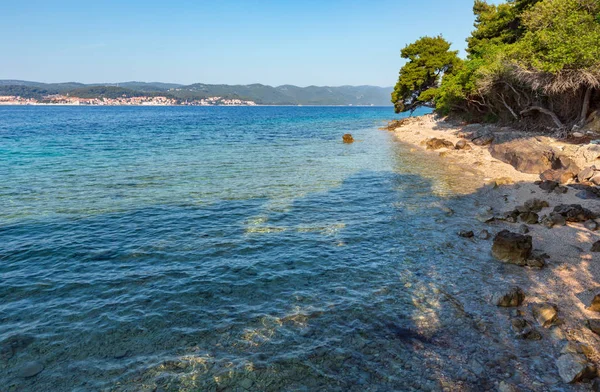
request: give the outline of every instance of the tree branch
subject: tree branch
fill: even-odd
[[[531,106],[531,107],[520,112],[521,115],[524,115],[530,112],[535,111],[539,111],[539,112],[547,115],[550,116],[559,129],[563,129],[564,125],[553,111],[547,109],[539,106]]]
[[[577,125],[581,127],[581,126],[585,125],[585,122],[587,118],[587,114],[589,110],[591,97],[593,89],[590,87],[588,87],[585,93],[581,111]]]

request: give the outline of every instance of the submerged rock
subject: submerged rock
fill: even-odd
[[[491,221],[495,218],[492,207],[483,207],[477,212],[476,219],[483,223],[485,223]]]
[[[522,289],[516,286],[512,286],[507,290],[503,290],[496,293],[492,296],[492,303],[497,306],[502,307],[517,307],[521,305],[525,298],[525,294]]]
[[[37,361],[32,361],[34,362],[29,362],[24,364],[22,368],[18,370],[18,377],[23,378],[30,378],[35,376],[42,372],[44,370],[44,366],[41,362]]]
[[[502,261],[519,265],[525,265],[531,255],[532,249],[532,237],[530,236],[513,233],[507,230],[503,230],[497,234],[494,240],[492,248],[492,255]]]
[[[558,308],[555,304],[549,303],[537,303],[529,305],[533,316],[541,327],[548,328],[553,325],[556,321],[558,317]]]
[[[462,230],[457,234],[461,237],[466,238],[473,238],[474,236],[474,232],[472,231],[468,231]]]
[[[344,143],[348,143],[347,144],[355,142],[354,141],[353,136],[350,134],[344,134],[342,138]]]
[[[31,336],[22,334],[18,334],[9,337],[0,343],[0,359],[7,360],[11,359],[16,353],[28,347],[35,339]]]
[[[583,355],[570,353],[568,354],[563,354],[557,359],[556,364],[559,374],[565,383],[572,383],[587,379],[593,379],[596,375],[596,370],[594,366],[588,362],[587,358]]]
[[[488,240],[491,236],[491,235],[487,230],[483,230],[478,234],[478,238],[484,240]]]
[[[524,224],[522,224],[519,228],[519,232],[522,234],[526,234],[530,232],[530,230],[528,226]]]
[[[591,248],[591,252],[597,253],[600,252],[600,241],[596,241],[592,246]]]

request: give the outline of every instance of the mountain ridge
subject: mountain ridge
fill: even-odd
[[[312,86],[301,87],[289,84],[274,86],[257,83],[245,85],[212,84],[198,83],[186,85],[174,83],[133,81],[116,83],[95,83],[87,84],[75,82],[48,83],[20,80],[6,79],[0,81],[0,95],[19,96],[39,99],[46,95],[63,94],[83,98],[111,96],[141,96],[146,94],[150,96],[163,95],[183,102],[217,96],[226,98],[241,99],[252,101],[264,105],[319,105],[323,106],[342,105],[391,106],[390,97],[393,87],[383,87],[366,85],[354,86],[349,85],[339,86]]]

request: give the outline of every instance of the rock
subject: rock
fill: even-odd
[[[551,303],[537,303],[529,305],[533,315],[533,316],[541,327],[547,328],[553,325],[556,321],[558,317],[558,309],[556,305]]]
[[[564,194],[568,192],[568,188],[564,186],[558,186],[554,189],[554,193],[559,194]]]
[[[497,141],[490,146],[490,153],[495,158],[511,165],[520,172],[535,174],[539,174],[547,170],[554,169],[553,165],[556,160],[554,151],[550,148],[532,139],[516,139],[498,143]]]
[[[30,378],[35,376],[42,372],[44,370],[44,366],[41,362],[37,361],[32,361],[34,362],[29,362],[24,364],[18,371],[17,373],[18,377],[23,378]]]
[[[539,221],[539,215],[534,212],[527,212],[519,215],[521,222],[528,224],[537,224]]]
[[[507,185],[511,185],[514,184],[514,180],[510,177],[501,177],[493,180],[494,187],[498,187]]]
[[[580,189],[582,190],[575,195],[575,196],[581,199],[588,200],[600,200],[600,189],[596,187],[587,186],[587,185],[580,184],[580,187],[579,187],[575,189]]]
[[[455,148],[455,149],[460,150],[472,150],[472,148],[470,144],[465,140],[460,140],[456,143]]]
[[[500,231],[494,239],[492,249],[492,255],[502,261],[519,265],[525,265],[527,260],[530,256],[532,251],[532,237],[511,232],[507,230]]]
[[[561,169],[553,170],[555,169],[550,169],[545,171],[540,174],[540,178],[544,181],[553,181],[558,183],[563,184],[570,182],[577,175],[573,171],[566,169]]]
[[[572,133],[572,136],[576,138],[580,138],[585,136],[585,134],[581,132],[577,132],[577,131]]]
[[[591,319],[587,320],[587,325],[589,329],[593,332],[598,335],[600,335],[600,319]]]
[[[512,286],[507,290],[503,290],[496,293],[492,296],[492,303],[497,306],[502,307],[517,307],[521,305],[525,298],[525,294],[522,289],[516,286]]]
[[[524,224],[522,224],[519,228],[520,235],[521,234],[525,234],[529,233],[530,230],[528,226]]]
[[[555,181],[541,181],[539,185],[540,188],[545,191],[550,192],[554,191],[559,185],[559,183]]]
[[[244,378],[239,382],[239,386],[247,390],[251,388],[253,384],[254,383],[252,379],[248,378]]]
[[[572,383],[587,379],[591,379],[595,377],[596,373],[596,370],[594,366],[588,362],[587,358],[583,355],[570,353],[561,355],[556,361],[556,364],[559,374],[565,383]]]
[[[435,150],[443,148],[454,148],[454,144],[448,140],[436,138],[434,138],[427,140],[425,144],[428,150]]]
[[[554,212],[561,215],[565,218],[567,222],[584,222],[591,219],[595,219],[595,214],[589,210],[584,208],[578,204],[573,204],[569,205],[559,205],[554,208]]]
[[[483,207],[477,212],[476,219],[483,223],[489,222],[490,221],[494,219],[495,217],[493,213],[493,209],[490,207]]]
[[[511,320],[511,324],[512,328],[515,333],[516,337],[519,338],[529,340],[538,340],[542,339],[541,334],[532,326],[530,322],[526,320],[522,317],[516,317]]]
[[[496,218],[496,219],[503,220],[510,223],[516,223],[520,213],[516,209],[512,211],[504,212],[503,214],[497,217]]]
[[[343,142],[349,144],[354,142],[353,136],[350,134],[344,134],[343,137]]]
[[[545,260],[547,257],[547,255],[543,254],[539,255],[533,255],[525,262],[528,267],[541,269],[546,265]]]
[[[9,337],[0,343],[0,359],[6,360],[10,359],[18,352],[28,347],[35,339],[31,336],[22,334],[18,334]]]
[[[548,215],[545,216],[540,219],[540,223],[549,228],[551,228],[555,226],[565,226],[566,224],[566,219],[560,214],[553,212]]]
[[[577,164],[570,157],[565,155],[560,155],[562,156],[558,156],[554,164],[556,168],[564,169],[572,172],[576,174],[580,172],[581,170]]]
[[[600,294],[597,294],[592,300],[591,304],[590,305],[587,309],[591,311],[598,312],[600,312]]]
[[[596,185],[600,185],[600,172],[598,172],[592,176],[589,180],[591,182]]]
[[[491,144],[494,140],[494,136],[490,134],[485,134],[483,135],[478,137],[472,140],[472,143],[478,146],[486,146]]]
[[[584,182],[590,179],[595,174],[596,170],[597,170],[595,166],[591,166],[582,170],[577,174],[577,178],[579,182]]]
[[[466,238],[473,238],[474,236],[474,232],[472,231],[467,231],[461,230],[463,231],[459,231],[458,235],[461,237]]]
[[[487,240],[491,237],[490,233],[486,230],[483,230],[478,234],[478,238],[483,240]]]
[[[524,207],[528,209],[528,211],[536,212],[540,212],[543,208],[546,208],[550,206],[548,202],[546,201],[535,198],[533,199],[528,200],[524,203]]]
[[[592,246],[591,248],[591,252],[597,253],[600,252],[600,241],[596,241]]]
[[[589,220],[585,222],[584,223],[584,227],[589,230],[592,231],[597,231],[599,226],[597,222],[594,220]]]
[[[515,386],[504,381],[501,381],[498,386],[498,392],[519,392],[519,388],[515,387]]]

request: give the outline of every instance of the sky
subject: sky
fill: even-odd
[[[240,84],[260,83],[277,86],[282,84],[331,86],[348,85],[393,86],[403,61],[400,57],[400,49],[422,36],[441,34],[464,54],[465,40],[473,28],[472,0],[304,0],[300,1],[272,0],[169,0],[78,0],[74,1],[54,0],[0,1],[0,54],[0,78],[52,82],[74,81],[88,83],[135,81],[156,81],[177,83]]]

